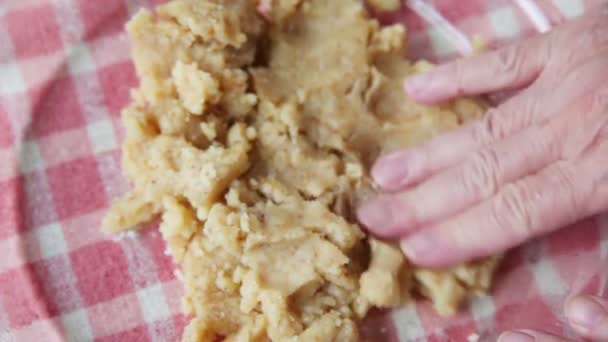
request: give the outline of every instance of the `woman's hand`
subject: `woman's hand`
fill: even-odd
[[[416,264],[434,267],[441,267],[500,252],[530,239],[608,209],[608,3],[589,14],[558,28],[546,35],[538,36],[508,47],[437,67],[432,71],[407,80],[406,91],[413,99],[425,103],[436,103],[463,95],[487,94],[497,92],[507,92],[513,95],[477,122],[440,136],[421,146],[387,155],[379,159],[372,170],[373,179],[386,193],[364,204],[358,211],[359,220],[373,233],[381,237],[400,239],[403,252]]]
[[[571,299],[567,302],[564,309],[569,325],[579,334],[583,337],[596,341],[608,341],[608,301],[599,297],[587,296],[579,296]],[[542,342],[566,342],[571,341],[570,339],[559,337],[536,331],[528,330],[504,332],[497,341],[499,342],[531,342],[535,341]]]

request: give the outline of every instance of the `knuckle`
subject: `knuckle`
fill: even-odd
[[[489,197],[496,192],[500,183],[500,164],[498,156],[494,150],[490,149],[482,149],[482,150],[474,154],[465,165],[462,172],[462,184],[466,191],[484,199]]]
[[[542,123],[547,120],[552,113],[543,108],[543,102],[539,100],[534,96],[530,96],[524,101],[522,101],[521,105],[518,109],[517,115],[513,115],[513,119],[518,121],[513,125],[520,127],[527,127],[535,123]]]
[[[523,56],[524,52],[522,46],[516,45],[508,48],[502,49],[497,52],[496,75],[507,75],[510,77],[521,75],[524,60]]]
[[[569,220],[574,220],[582,208],[582,198],[577,195],[582,190],[576,186],[576,177],[569,167],[564,162],[559,162],[554,165],[553,172],[554,183],[559,192],[566,204],[563,209],[566,216]]]
[[[492,108],[487,111],[485,116],[482,117],[477,123],[473,130],[473,137],[475,141],[482,145],[485,145],[493,141],[502,139],[507,133],[505,121],[505,117],[499,108]]]
[[[564,144],[564,140],[559,133],[560,131],[555,127],[551,125],[546,125],[544,126],[534,126],[529,129],[529,133],[530,139],[529,148],[533,149],[536,151],[542,151],[549,159],[553,160],[559,157],[562,152]]]
[[[530,213],[529,198],[529,190],[524,186],[520,184],[508,184],[501,192],[492,203],[491,212],[492,223],[498,227],[502,231],[512,234],[515,239],[524,239],[534,234],[534,224],[533,219]]]

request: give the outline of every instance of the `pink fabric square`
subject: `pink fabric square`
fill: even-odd
[[[145,342],[150,341],[150,336],[148,332],[147,326],[141,325],[134,328],[127,330],[118,332],[108,336],[97,338],[93,341],[98,342],[121,342],[125,341],[134,342]]]
[[[18,166],[17,153],[14,148],[10,147],[0,148],[0,182],[6,181],[12,178],[17,177],[18,173]]]
[[[90,51],[97,65],[101,67],[113,64],[120,63],[131,62],[129,41],[125,32],[122,31],[115,34],[96,38],[88,42]]]
[[[560,230],[546,238],[547,254],[551,256],[552,263],[565,283],[570,285],[569,288],[570,293],[577,294],[581,292],[593,282],[595,277],[606,272],[605,268],[608,262],[608,258],[602,265],[601,258],[599,245],[601,236],[595,219],[588,219],[568,228]],[[581,267],[576,265],[588,265],[585,267]]]
[[[67,70],[65,66],[66,53],[63,49],[47,54],[19,60],[19,69],[24,80],[30,89],[35,89],[49,83],[53,80],[67,77]],[[36,93],[32,93],[31,95],[36,95]],[[70,96],[72,93],[68,93]]]
[[[75,250],[83,247],[111,237],[108,233],[104,233],[100,228],[100,224],[107,209],[104,208],[90,213],[63,220],[62,223],[63,230],[68,250]]]
[[[360,332],[364,341],[399,341],[399,335],[392,321],[389,310],[384,310],[372,309],[363,320],[360,325]]]
[[[5,238],[0,238],[0,249],[1,253],[0,262],[0,273],[8,271],[8,270],[22,266],[25,262],[25,256],[23,252],[20,235],[13,235]]]
[[[81,157],[85,157],[93,155],[93,151],[86,130],[78,128],[74,129],[65,130],[38,139],[38,144],[41,156],[47,166],[49,167],[77,159]]]
[[[556,318],[555,314],[562,314],[559,312],[554,312],[544,301],[541,293],[538,288],[527,264],[530,261],[523,258],[523,251],[519,249],[507,256],[500,268],[494,281],[495,286],[493,288],[492,293],[495,306],[498,310],[494,316],[497,331],[501,331],[505,329],[533,328],[545,329],[549,327],[560,328],[555,325]],[[559,331],[553,330],[554,333]]]
[[[65,340],[60,331],[58,327],[57,322],[52,319],[45,319],[36,321],[29,325],[16,330],[13,335],[16,341],[33,341],[56,342],[61,342]]]
[[[128,268],[128,263],[124,253],[120,245],[110,241],[99,241],[99,242],[86,246],[70,253],[72,263],[72,267],[78,280],[78,287],[83,300],[87,305],[91,305],[106,301],[133,291],[134,288]]]
[[[51,167],[47,171],[50,187],[53,195],[55,207],[59,218],[63,219],[91,212],[95,210],[107,207],[108,203],[102,181],[97,168],[97,164],[93,156],[77,159]]]
[[[34,321],[51,317],[37,282],[33,279],[31,271],[26,264],[20,267],[0,274],[0,308],[4,308],[4,313],[8,316],[10,327],[14,329],[30,324]]]
[[[83,303],[78,289],[76,276],[74,274],[70,260],[68,255],[62,254],[30,264],[35,281],[40,285],[41,291],[48,306],[49,313],[53,316],[64,314],[82,307]]]
[[[427,26],[426,22],[416,14],[413,11],[407,10],[403,11],[382,13],[378,13],[377,17],[383,25],[387,25],[404,23],[408,24],[406,26],[408,34],[415,32],[424,30]]]
[[[39,87],[33,89],[30,94],[32,101],[33,130],[37,137],[41,137],[64,130],[82,127],[86,123],[78,100],[78,95],[73,80],[65,77],[60,77]]]
[[[179,314],[174,316],[173,321],[180,334],[180,339],[181,337],[181,332],[183,331],[190,319],[186,316],[182,314]]]
[[[469,17],[485,15],[488,11],[488,4],[492,2],[485,0],[470,0],[458,2],[458,5],[455,5],[453,0],[433,0],[432,2],[440,13],[449,21],[454,23]]]
[[[9,119],[9,115],[7,111],[3,107],[0,102],[0,149],[5,148],[11,146],[14,142],[14,135]]]
[[[130,102],[130,90],[138,85],[138,81],[135,72],[134,65],[130,62],[123,62],[105,66],[98,71],[99,79],[101,83],[106,104],[113,116],[118,117],[121,110]]]
[[[594,251],[598,252],[600,238],[600,234],[598,228],[595,218],[591,218],[580,222],[567,229],[559,230],[553,234],[549,235],[546,240],[548,251],[551,255],[556,256],[564,255],[569,256],[573,254],[580,253],[587,251]]]
[[[23,179],[19,177],[3,181],[0,181],[0,240],[14,235],[22,228],[22,217],[21,198],[23,194]]]
[[[53,5],[49,2],[41,2],[39,5],[20,8],[10,12],[4,16],[4,24],[12,39],[12,43],[14,47],[16,55],[21,58],[25,58],[43,55],[62,49],[62,42],[60,34],[60,30],[55,17]]]
[[[87,311],[89,320],[94,336],[98,338],[102,338],[138,327],[144,323],[142,312],[138,304],[138,300],[135,294],[129,292],[129,294],[89,307]]]
[[[181,339],[183,327],[180,323],[178,316],[173,316],[166,319],[160,320],[148,323],[148,332],[150,336],[150,340],[155,341],[177,341]]]
[[[432,56],[433,48],[431,42],[427,33],[425,31],[421,32],[415,32],[407,36],[410,45],[416,47],[416,49],[409,49],[407,52],[407,56],[413,60],[428,59],[428,56]]]
[[[561,315],[561,312],[555,312],[549,308],[543,300],[541,296],[537,295],[517,303],[507,304],[503,306],[496,312],[495,319],[497,326],[497,331],[502,331],[506,329],[539,329],[550,333],[559,334],[562,332],[562,326],[555,324],[558,319],[555,314]]]
[[[123,31],[124,25],[128,18],[128,11],[124,0],[108,0],[100,1],[78,0],[81,17],[85,30],[85,36],[87,40],[97,37],[117,32]]]
[[[12,132],[16,138],[22,136],[22,135],[26,129],[30,128],[31,122],[31,99],[28,91],[9,94],[3,94],[0,98],[0,103],[3,109],[7,114],[11,124]],[[14,142],[13,146],[20,142],[16,139]]]
[[[537,290],[533,279],[520,250],[516,250],[507,254],[503,260],[497,273],[495,278],[494,285],[492,290],[493,298],[497,307],[505,305],[524,301],[528,298],[537,294]],[[518,287],[519,291],[515,292],[510,289]]]

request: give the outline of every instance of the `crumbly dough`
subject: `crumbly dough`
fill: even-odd
[[[358,341],[357,323],[371,307],[389,308],[405,304],[414,292],[430,298],[442,314],[453,313],[467,295],[488,290],[496,259],[484,260],[441,271],[425,270],[409,265],[397,247],[364,235],[352,214],[358,202],[375,191],[368,176],[369,166],[379,155],[421,141],[479,115],[484,107],[475,99],[461,99],[439,106],[421,106],[406,98],[401,85],[406,76],[431,66],[424,62],[413,65],[405,59],[404,31],[401,26],[381,27],[367,15],[361,3],[355,0],[277,0],[270,2],[269,23],[259,16],[251,0],[174,0],[157,8],[154,14],[143,9],[128,24],[134,60],[140,83],[122,117],[127,131],[123,149],[123,170],[133,183],[133,190],[112,206],[103,223],[112,232],[132,228],[161,214],[160,230],[171,255],[180,267],[178,275],[184,284],[183,310],[193,318],[184,332],[183,341],[213,341],[220,336],[232,341]]]
[[[381,11],[394,11],[398,9],[401,5],[401,0],[368,0],[368,2],[372,7],[374,10]]]

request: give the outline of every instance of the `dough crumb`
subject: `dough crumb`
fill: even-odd
[[[401,5],[401,0],[368,0],[369,3],[375,10],[380,11],[395,11],[399,9]]]
[[[413,64],[405,58],[405,30],[400,26],[382,27],[368,16],[361,1],[277,0],[262,3],[266,18],[261,18],[251,0],[173,0],[151,11],[142,10],[132,18],[127,27],[133,48],[132,53],[140,84],[132,93],[132,103],[121,112],[127,135],[122,147],[124,172],[133,183],[133,190],[113,204],[103,223],[112,232],[128,231],[160,215],[160,232],[167,245],[166,251],[179,266],[174,275],[184,284],[183,311],[192,317],[183,334],[183,341],[338,341],[359,341],[358,323],[372,307],[392,308],[409,303],[414,292],[430,298],[440,313],[453,314],[468,296],[487,291],[498,259],[491,258],[444,270],[426,270],[410,265],[396,246],[365,235],[353,216],[358,202],[375,192],[369,173],[370,166],[379,155],[417,143],[480,116],[485,106],[477,99],[461,99],[438,106],[424,106],[407,99],[401,87],[407,76],[432,67],[428,62]],[[395,1],[381,2],[393,6]]]

